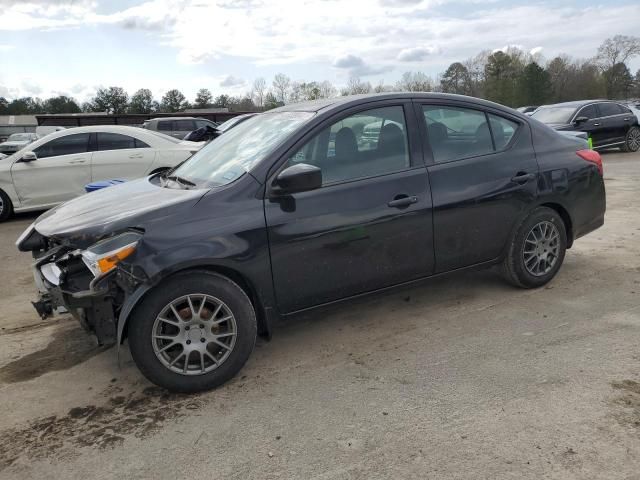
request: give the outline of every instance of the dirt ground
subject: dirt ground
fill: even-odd
[[[513,289],[491,271],[461,274],[290,321],[278,327],[271,342],[260,341],[250,361],[234,380],[213,392],[194,396],[169,395],[146,381],[136,369],[125,346],[120,369],[113,349],[99,349],[69,317],[41,323],[29,303],[34,294],[29,255],[17,253],[13,242],[36,216],[22,216],[0,227],[0,478],[199,479],[346,479],[409,478],[432,479],[640,479],[640,154],[604,154],[608,207],[605,227],[576,242],[556,279],[545,288],[531,291]]]

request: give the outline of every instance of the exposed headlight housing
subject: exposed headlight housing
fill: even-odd
[[[114,269],[117,264],[135,252],[138,243],[143,234],[136,232],[127,232],[101,241],[81,252],[83,261],[86,265],[96,277],[103,275]]]

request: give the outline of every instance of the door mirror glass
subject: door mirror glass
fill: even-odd
[[[589,120],[588,117],[584,116],[578,116],[580,117],[576,117],[574,121],[575,124],[578,125],[585,122]]]
[[[29,162],[37,160],[37,155],[32,151],[28,151],[24,153],[21,159],[22,162]]]
[[[300,163],[283,170],[275,179],[274,192],[281,194],[288,194],[312,190],[322,187],[322,172],[320,168],[308,164]]]

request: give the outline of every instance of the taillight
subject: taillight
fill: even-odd
[[[599,153],[593,150],[588,149],[584,149],[576,152],[576,154],[584,160],[588,162],[592,163],[596,165],[600,174],[603,175],[603,166],[602,159]]]

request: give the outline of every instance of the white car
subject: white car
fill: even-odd
[[[85,193],[85,185],[95,181],[113,179],[131,180],[172,168],[186,159],[201,148],[202,144],[178,140],[163,134],[134,127],[105,125],[72,128],[52,133],[34,142],[19,152],[0,160],[0,221],[7,220],[13,213],[47,209]]]

